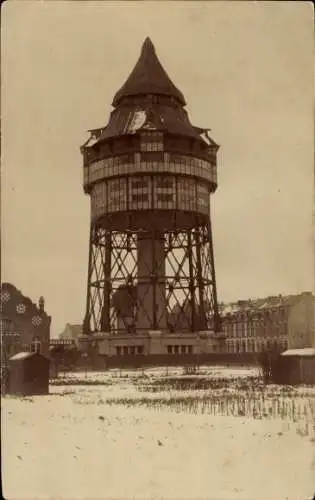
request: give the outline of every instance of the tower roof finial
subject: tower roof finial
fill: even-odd
[[[144,41],[142,46],[142,50],[143,49],[145,45],[151,45],[155,51],[155,49],[154,46],[150,37],[148,36],[147,36]]]
[[[177,99],[181,105],[185,105],[186,103],[183,95],[170,79],[160,62],[156,54],[155,48],[149,36],[146,38],[143,43],[140,56],[133,70],[123,86],[118,91],[114,97],[113,102],[113,106],[117,106],[124,97],[139,95],[152,94],[165,95],[173,97]]]

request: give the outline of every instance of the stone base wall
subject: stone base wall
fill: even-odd
[[[225,352],[225,347],[224,340],[220,340],[213,332],[202,332],[177,334],[166,334],[160,331],[149,331],[143,335],[138,334],[134,335],[129,334],[119,335],[105,334],[86,336],[80,337],[78,343],[79,350],[84,351],[92,350],[100,355],[109,357],[118,356],[142,355],[146,356],[153,355],[172,355],[177,356],[206,354],[210,353]]]

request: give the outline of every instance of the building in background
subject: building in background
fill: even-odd
[[[223,332],[226,338],[226,351],[230,353],[257,353],[264,350],[277,349],[283,351],[289,348],[303,348],[313,346],[314,340],[315,298],[311,292],[305,292],[298,295],[278,296],[270,296],[265,298],[253,300],[240,300],[233,303],[220,305]]]
[[[6,366],[8,359],[12,356],[19,352],[37,352],[47,357],[49,354],[49,346],[51,317],[47,315],[44,308],[45,304],[44,298],[40,297],[38,304],[34,303],[13,285],[9,283],[2,283],[0,293],[1,308],[0,315],[1,341],[1,367]]]
[[[315,298],[310,291],[297,295],[282,296],[278,295],[252,300],[240,300],[234,303],[220,304],[220,310],[222,325],[222,341],[218,344],[214,342],[211,346],[203,338],[203,333],[199,331],[198,337],[194,338],[188,334],[182,333],[180,335],[175,332],[163,334],[159,341],[166,343],[166,354],[248,354],[254,354],[262,351],[275,349],[283,352],[289,349],[302,349],[314,346]],[[126,330],[125,335],[119,335],[111,340],[112,347],[108,356],[122,355],[147,354],[152,353],[149,336],[133,338]],[[51,345],[78,345],[83,331],[83,325],[67,323],[58,339],[51,339]],[[179,330],[187,323],[191,314],[190,303],[184,303],[184,307],[174,307],[170,315],[170,323],[175,324]],[[101,337],[102,341],[105,333]],[[94,346],[96,341],[94,336]]]
[[[60,333],[58,338],[51,339],[50,344],[51,346],[56,345],[76,345],[80,336],[82,336],[83,332],[83,328],[82,324],[74,324],[66,323],[64,330]]]

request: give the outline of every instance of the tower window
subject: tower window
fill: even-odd
[[[173,201],[173,194],[171,193],[161,193],[157,194],[157,201],[165,202],[169,202]]]
[[[144,188],[148,188],[148,180],[146,179],[141,179],[139,180],[133,180],[132,183],[132,188],[135,189]]]
[[[161,162],[164,161],[164,152],[162,151],[162,147],[155,146],[154,144],[150,144],[152,145],[146,145],[146,150],[145,148],[144,152],[142,147],[141,156],[141,161],[157,161]],[[148,148],[150,146],[151,149],[149,151]]]
[[[158,177],[155,184],[156,186],[156,188],[167,189],[172,189],[174,184],[173,177],[167,178]]]
[[[132,201],[135,202],[148,202],[148,193],[142,193],[140,194],[133,194],[132,197]]]

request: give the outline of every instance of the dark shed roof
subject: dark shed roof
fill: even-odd
[[[176,98],[182,105],[186,104],[184,96],[174,84],[169,77],[160,62],[156,54],[154,46],[151,40],[147,37],[143,44],[140,56],[133,70],[123,86],[116,93],[113,100],[113,107],[117,106],[124,97],[147,94],[158,94]]]
[[[10,361],[17,361],[33,357],[36,354],[33,352],[20,352],[14,355],[10,358]]]
[[[288,356],[307,357],[315,357],[315,348],[312,348],[310,347],[308,348],[289,349],[281,353],[282,356]]]

